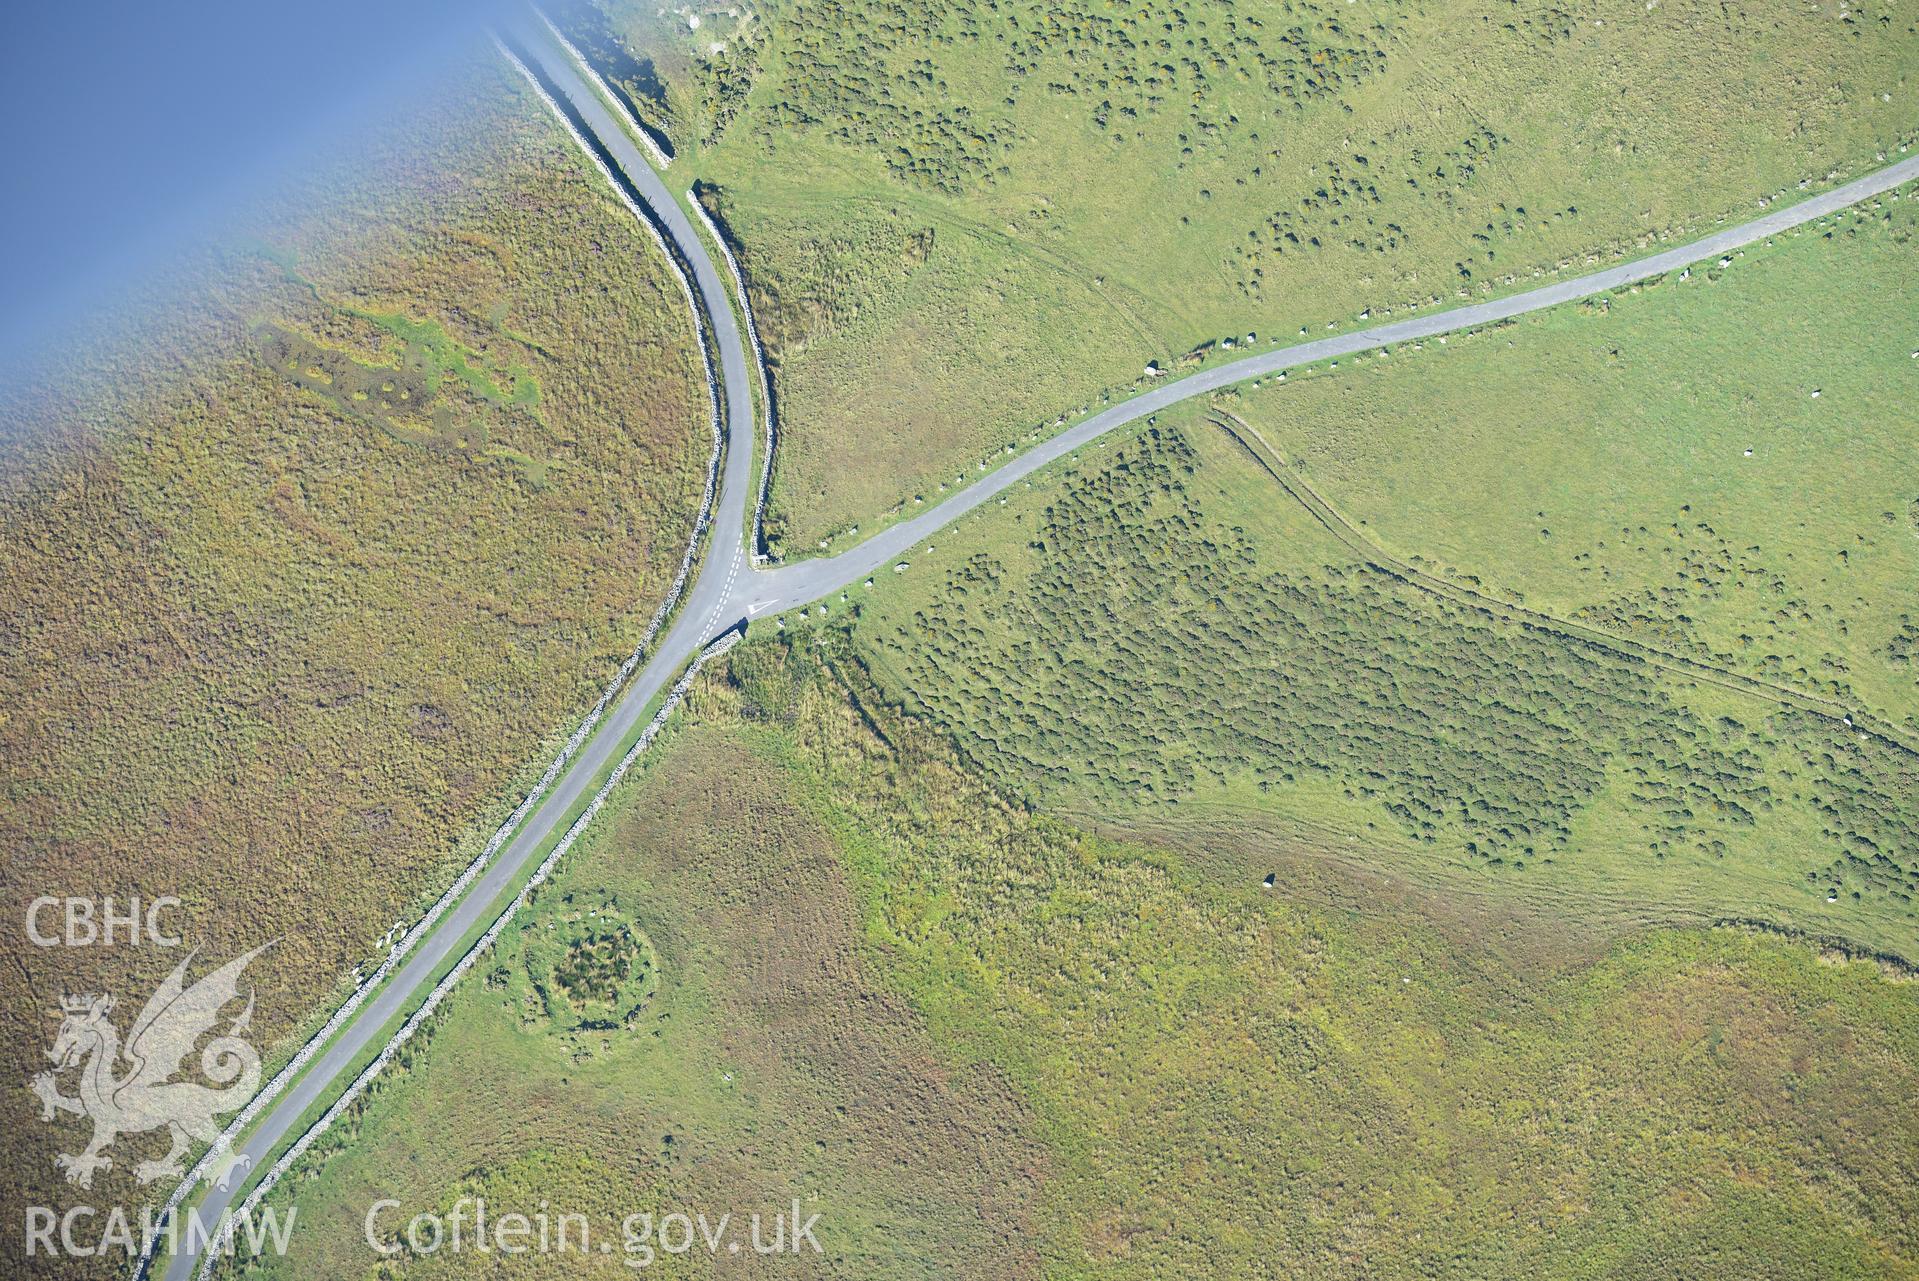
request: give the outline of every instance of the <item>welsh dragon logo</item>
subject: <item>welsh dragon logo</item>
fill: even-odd
[[[239,979],[246,966],[269,944],[240,955],[187,987],[185,975],[194,954],[189,954],[148,1000],[123,1040],[109,1017],[116,1003],[112,994],[63,997],[64,1019],[48,1056],[57,1066],[32,1078],[30,1087],[42,1103],[42,1120],[51,1121],[62,1111],[91,1118],[95,1126],[91,1142],[80,1153],[54,1157],[69,1182],[88,1189],[96,1172],[113,1164],[105,1152],[119,1137],[167,1128],[172,1146],[163,1158],[139,1162],[133,1173],[143,1184],[184,1174],[183,1157],[193,1141],[213,1143],[222,1131],[214,1117],[238,1110],[254,1093],[260,1078],[260,1056],[241,1036],[251,1022],[253,994],[227,1028],[200,1048],[199,1067],[213,1085],[174,1079],[205,1034],[214,1029],[222,1010],[240,997]],[[78,1069],[78,1092],[72,1098],[59,1093],[60,1075]]]

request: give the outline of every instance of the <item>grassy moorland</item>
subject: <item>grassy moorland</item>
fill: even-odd
[[[1860,948],[1915,955],[1913,760],[1782,702],[1656,667],[1383,570],[1323,527],[1217,420],[1255,424],[1336,504],[1353,482],[1362,533],[1434,578],[1805,693],[1834,692],[1802,676],[1846,655],[1863,671],[1909,555],[1880,530],[1912,476],[1896,463],[1904,366],[1878,350],[1907,314],[1903,225],[1888,206],[1703,274],[1551,317],[1233,392],[1082,452],[825,607],[756,625],[514,934],[296,1193],[310,1235],[270,1275],[354,1275],[373,1263],[361,1234],[366,1207],[388,1196],[387,1243],[409,1216],[484,1195],[492,1213],[577,1212],[620,1251],[626,1214],[751,1212],[807,1197],[827,1253],[801,1273],[844,1276],[1895,1277],[1919,1264],[1912,1091],[1919,1049],[1909,968],[1846,957]],[[1661,501],[1688,502],[1774,572],[1710,596],[1677,554],[1656,574],[1595,554],[1652,628],[1563,589],[1492,508],[1448,524],[1445,495],[1492,492],[1502,462],[1559,531],[1592,528],[1595,544]],[[1738,473],[1761,456],[1721,448],[1768,412],[1832,401],[1826,451],[1872,460],[1841,496],[1806,467]],[[1776,662],[1721,653],[1702,621],[1835,600],[1823,540],[1854,530],[1846,633],[1780,622],[1763,633]],[[475,1257],[397,1255],[407,1276],[480,1275]],[[574,1276],[578,1255],[521,1259],[525,1276]]]
[[[773,357],[785,424],[771,532],[795,556],[936,486],[1141,369],[1220,338],[1272,340],[1580,266],[1738,216],[1834,174],[1857,174],[1912,140],[1912,76],[1919,26],[1895,7],[1838,1],[1737,10],[1706,0],[1519,0],[1496,8],[1439,0],[1410,5],[1291,0],[1128,8],[1070,0],[929,5],[917,0],[792,0],[715,10],[604,0],[561,15],[678,149],[675,181],[703,180],[740,245]]]
[[[362,1235],[367,1206],[387,1195],[406,1202],[380,1224],[394,1235],[422,1205],[480,1195],[501,1212],[538,1206],[591,1215],[596,1238],[619,1242],[627,1213],[706,1209],[709,1213],[771,1211],[798,1197],[856,1234],[834,1245],[857,1276],[937,1275],[971,1257],[988,1270],[1019,1271],[1024,1196],[1041,1153],[1003,1076],[989,1066],[949,1069],[919,1019],[863,955],[861,914],[832,834],[783,772],[775,741],[749,733],[730,715],[648,755],[653,763],[507,937],[401,1069],[379,1080],[313,1181],[294,1180],[305,1243],[264,1272],[291,1277],[363,1275],[373,1260]],[[581,930],[630,938],[650,977],[628,984],[614,1014],[580,1026],[591,1008],[565,977],[579,966]],[[406,1275],[478,1275],[477,1259],[402,1259]],[[563,1256],[520,1260],[526,1275],[574,1276],[593,1262]],[[792,1274],[791,1258],[768,1273]]]
[[[1367,536],[1446,579],[1809,694],[1856,696],[1899,723],[1896,654],[1864,674],[1905,556],[1882,530],[1899,470],[1833,498],[1804,467],[1716,481],[1704,461],[1817,364],[1826,448],[1892,449],[1902,385],[1879,351],[1827,376],[1870,315],[1896,328],[1901,222],[1850,217],[1768,254],[1558,317],[1220,398],[1096,447],[920,548],[877,583],[733,652],[477,977],[297,1181],[305,1235],[269,1275],[484,1275],[495,1259],[407,1252],[398,1225],[480,1195],[493,1213],[580,1213],[619,1252],[625,1215],[817,1208],[826,1255],[775,1265],[732,1256],[711,1271],[862,1276],[1905,1276],[1919,1263],[1912,1139],[1919,1039],[1908,969],[1855,951],[1919,954],[1919,778],[1909,754],[1780,700],[1706,682],[1388,573],[1330,533],[1212,419],[1229,410],[1271,434],[1340,505],[1340,478],[1381,476],[1352,500]],[[1100,218],[1063,193],[1024,225],[996,204],[1033,194],[1042,141],[1074,165],[1076,40],[1135,21],[1116,16],[1020,45],[1044,74],[1019,78],[1004,118],[1049,123],[998,143],[954,66],[993,67],[1009,12],[850,11],[782,35],[798,6],[728,30],[750,75],[702,97],[697,47],[655,67],[658,115],[744,245],[781,359],[787,502],[857,519],[942,476],[888,461],[955,441],[953,421],[987,424],[952,454],[956,468],[1041,418],[1053,374],[1129,380],[1142,355],[1112,337],[1114,313],[1136,317],[1144,355],[1176,354],[1247,310],[1318,307],[1312,322],[1470,289],[1724,212],[1829,147],[1870,149],[1887,126],[1853,81],[1828,99],[1809,70],[1844,55],[1869,72],[1902,29],[1806,13],[1714,22],[1663,6],[1440,29],[1435,13],[1300,22],[1301,57],[1260,64],[1261,38],[1230,46],[1299,97],[1287,144],[1341,124],[1370,168],[1460,117],[1429,108],[1385,119],[1387,92],[1470,95],[1503,41],[1534,51],[1485,148],[1431,161],[1447,194],[1335,176],[1250,267],[1205,237],[1137,230],[1183,197],[1126,180],[1136,137],[1106,143],[1113,259],[1161,277],[1083,271]],[[1614,576],[1593,596],[1576,568],[1524,558],[1496,511],[1448,525],[1442,495],[1510,455],[1529,478],[1600,471],[1581,413],[1602,412],[1629,452],[1685,439],[1692,468],[1633,466],[1600,493],[1563,484],[1527,527]],[[1672,47],[1660,73],[1700,97],[1690,118],[1619,137],[1545,110]],[[1241,121],[1200,129],[1147,72],[1134,116],[1107,75],[1121,134],[1191,126],[1192,163],[1227,167]],[[1593,339],[1645,355],[1597,405],[1516,371],[1584,367]],[[1559,207],[1518,200],[1558,126],[1583,139]],[[1231,76],[1228,53],[1187,15],[1169,76]],[[1703,553],[1653,548],[1669,500],[1698,508]],[[516,1257],[517,1275],[613,1274],[623,1258]],[[1389,368],[1342,429],[1314,435],[1313,410]],[[1701,92],[1759,66],[1790,103]],[[1836,529],[1861,579],[1841,601],[1819,544]],[[1428,260],[1506,201],[1474,259]],[[402,1253],[381,1264],[361,1237],[368,1206],[388,1196],[383,1236]],[[1475,376],[1529,411],[1475,413]],[[1796,128],[1751,130],[1749,111],[1792,110]],[[1393,485],[1433,495],[1396,525]],[[1381,56],[1322,50],[1374,30]],[[1778,341],[1735,343],[1766,307]],[[1670,340],[1702,330],[1697,366]],[[667,1269],[709,1271],[701,1247]]]
[[[1470,337],[1367,360],[1334,376],[1296,377],[1245,396],[1237,410],[1373,539],[1433,571],[1534,606],[1707,657],[1715,663],[1833,697],[1919,732],[1919,676],[1910,647],[1919,630],[1919,454],[1913,449],[1919,370],[1919,185],[1762,250],[1587,306],[1547,313]]]
[[[1373,567],[1333,540],[1233,443],[1196,412],[1086,458],[1083,468],[1010,501],[988,537],[947,536],[879,592],[858,626],[884,690],[944,726],[983,772],[1034,803],[1117,821],[1275,823],[1360,837],[1398,871],[1523,894],[1644,918],[1759,918],[1909,957],[1919,954],[1914,757],[1812,714],[1656,668],[1592,643],[1501,618]]]
[[[1919,568],[1911,505],[1919,490],[1906,406],[1919,391],[1910,253],[1914,202],[1902,198],[1719,267],[1574,310],[1242,389],[1110,446],[942,537],[873,596],[859,627],[885,689],[948,727],[978,766],[1014,791],[1113,820],[1282,822],[1356,833],[1445,878],[1494,879],[1542,896],[1589,895],[1619,911],[1759,918],[1913,957],[1919,954],[1919,765],[1911,752],[1794,707],[1803,692],[1914,735],[1910,586]],[[1356,554],[1212,421],[1240,418],[1387,558]],[[1493,610],[1452,586],[1578,624],[1564,629]],[[1763,684],[1759,697],[1698,675],[1708,666]],[[1640,662],[1633,645],[1697,665],[1681,673]]]
[[[1919,1255],[1911,1150],[1919,1032],[1909,981],[1772,936],[1571,917],[1499,887],[1436,892],[1396,873],[1397,854],[1362,838],[1186,834],[1179,850],[1103,839],[1012,802],[961,762],[948,738],[874,688],[846,634],[830,623],[744,646],[702,689],[597,829],[403,1067],[376,1087],[331,1157],[296,1188],[302,1221],[292,1254],[257,1269],[269,1276],[492,1276],[499,1256],[408,1253],[399,1231],[412,1215],[484,1196],[490,1214],[582,1214],[613,1258],[527,1254],[511,1260],[515,1276],[622,1275],[624,1216],[762,1211],[797,1198],[819,1215],[820,1258],[655,1257],[669,1274],[873,1276],[1867,1277],[1904,1275]],[[650,976],[636,1005],[586,1038],[564,984],[582,932],[644,940]],[[366,1209],[384,1197],[379,1236],[402,1252],[381,1265],[362,1238]]]
[[[357,138],[227,241],[184,264],[148,320],[71,352],[10,404],[0,485],[0,754],[7,762],[0,831],[9,930],[0,991],[8,1079],[45,1067],[61,991],[115,990],[126,1020],[179,955],[151,947],[41,951],[20,936],[27,901],[41,895],[178,896],[185,906],[167,921],[210,961],[277,937],[255,969],[254,1041],[265,1049],[326,1003],[396,921],[413,914],[475,850],[637,640],[677,570],[702,489],[709,441],[705,395],[680,294],[653,247],[508,69],[483,62],[384,131]],[[42,1125],[27,1090],[8,1089],[0,1117],[21,1142],[4,1175],[26,1203],[65,1204],[50,1157],[84,1142],[85,1120]],[[150,1136],[123,1140],[94,1198],[127,1198]]]

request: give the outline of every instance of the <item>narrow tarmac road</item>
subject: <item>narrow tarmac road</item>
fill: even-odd
[[[748,567],[742,524],[752,486],[750,448],[753,426],[746,357],[725,282],[708,257],[689,219],[571,61],[534,28],[514,32],[516,51],[576,118],[668,234],[690,272],[718,354],[724,387],[726,447],[703,561],[672,622],[598,728],[508,843],[393,975],[232,1149],[256,1170],[297,1127],[307,1110],[331,1099],[351,1065],[379,1041],[384,1026],[411,1007],[465,937],[496,915],[495,901],[529,872],[542,845],[564,827],[568,813],[591,796],[595,781],[615,760],[651,703],[705,643],[735,625],[741,614],[734,604]],[[185,1281],[203,1261],[191,1242],[184,1239],[163,1273],[171,1281]],[[233,1203],[237,1189],[209,1191],[198,1204],[199,1222],[212,1225]]]

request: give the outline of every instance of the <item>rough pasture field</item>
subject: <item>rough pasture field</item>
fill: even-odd
[[[361,1236],[365,1206],[391,1196],[388,1227],[483,1193],[493,1214],[568,1208],[616,1243],[628,1212],[744,1210],[817,1194],[823,1255],[800,1260],[799,1274],[854,1277],[1348,1275],[1464,1278],[1629,1275],[1900,1276],[1919,1250],[1909,1151],[1919,1034],[1908,980],[1766,935],[1560,916],[1496,886],[1465,894],[1402,877],[1372,839],[1224,832],[1166,846],[1106,839],[1017,803],[969,770],[937,727],[900,711],[872,684],[847,636],[832,622],[746,645],[688,702],[688,718],[618,795],[618,812],[568,864],[477,981],[359,1113],[348,1144],[282,1195],[297,1195],[307,1236],[268,1275],[359,1275],[375,1263]],[[579,908],[614,911],[650,938],[658,956],[658,1004],[591,1047],[561,1037],[527,981],[526,951]],[[386,1266],[415,1277],[487,1275],[490,1258],[403,1253]],[[614,1275],[616,1261],[524,1255],[515,1276]],[[761,1260],[726,1258],[715,1272],[772,1276]],[[703,1246],[677,1263],[703,1273]]]
[[[1394,868],[1471,882],[1493,879],[1514,893],[1657,919],[1760,919],[1911,958],[1919,949],[1914,757],[1819,716],[1649,666],[1600,646],[1488,615],[1367,564],[1331,538],[1227,437],[1198,414],[1161,423],[1008,503],[989,536],[949,535],[872,597],[857,626],[883,690],[945,728],[976,767],[1032,803],[1110,818],[1209,819],[1240,812],[1361,838]]]
[[[1919,487],[1907,407],[1918,393],[1910,193],[1742,258],[1582,308],[1239,388],[1114,443],[942,537],[864,602],[858,630],[890,695],[943,723],[982,771],[1039,802],[1114,817],[1242,816],[1359,834],[1438,876],[1495,879],[1547,899],[1576,892],[1630,913],[1758,919],[1912,958],[1919,953],[1919,765],[1909,639],[1919,544],[1903,515]],[[1215,422],[1240,421],[1386,558],[1356,554]],[[1890,741],[1817,714],[1800,694],[1891,728]],[[1688,671],[1648,665],[1634,646],[1677,656]],[[1467,595],[1534,610],[1534,622]]]
[[[277,937],[255,968],[254,1042],[265,1050],[332,1003],[346,979],[474,853],[636,641],[677,571],[704,484],[708,408],[680,292],[646,238],[508,70],[480,62],[459,82],[422,96],[416,115],[355,139],[232,237],[181,266],[146,316],[87,344],[9,402],[0,485],[0,753],[7,761],[0,839],[5,889],[5,1072],[16,1085],[45,1064],[64,991],[115,991],[127,1021],[181,955],[152,947],[40,950],[22,936],[27,903],[40,895],[178,896],[184,906],[165,921],[209,962]],[[0,1114],[17,1142],[4,1174],[18,1204],[67,1204],[50,1157],[84,1143],[85,1119],[44,1125],[28,1090],[7,1088]],[[137,1197],[129,1172],[164,1135],[125,1140],[92,1196]]]
[[[917,0],[800,0],[696,12],[612,0],[567,19],[679,152],[674,172],[706,182],[740,246],[773,355],[785,426],[771,528],[789,556],[833,545],[1059,416],[1202,344],[1254,334],[1259,342],[1481,293],[1700,231],[1840,174],[1858,174],[1913,140],[1912,75],[1919,31],[1910,8],[1888,3],[1731,7],[1709,0],[1520,0],[1491,7],[1447,1],[1350,5],[1323,0],[1123,6],[1052,0],[930,5]]]
[[[1643,289],[1477,334],[1244,393],[1237,410],[1371,537],[1439,573],[1545,610],[1698,654],[1722,665],[1829,696],[1919,731],[1919,675],[1907,654],[1919,579],[1919,530],[1909,516],[1919,492],[1919,455],[1913,447],[1919,397],[1919,185],[1774,244]]]
[[[305,1240],[261,1274],[292,1277],[361,1275],[373,1261],[361,1228],[368,1205],[388,1195],[404,1203],[381,1223],[395,1234],[415,1212],[483,1195],[499,1214],[548,1205],[589,1216],[594,1234],[624,1252],[622,1222],[630,1213],[734,1212],[744,1234],[750,1212],[786,1208],[795,1197],[822,1217],[826,1257],[728,1258],[738,1275],[1015,1276],[1030,1273],[1035,1257],[1026,1210],[1046,1162],[1031,1116],[993,1064],[955,1064],[939,1053],[922,1019],[888,982],[865,947],[862,910],[832,828],[789,763],[790,741],[741,719],[729,699],[707,691],[698,725],[660,745],[610,815],[397,1072],[381,1080],[313,1181],[294,1180]],[[655,974],[652,996],[627,1016],[584,1033],[546,984],[556,946],[583,915],[645,938]],[[597,1262],[627,1276],[618,1263],[561,1255],[520,1260],[527,1276],[574,1277]],[[401,1259],[409,1276],[478,1276],[483,1262],[440,1256]]]

